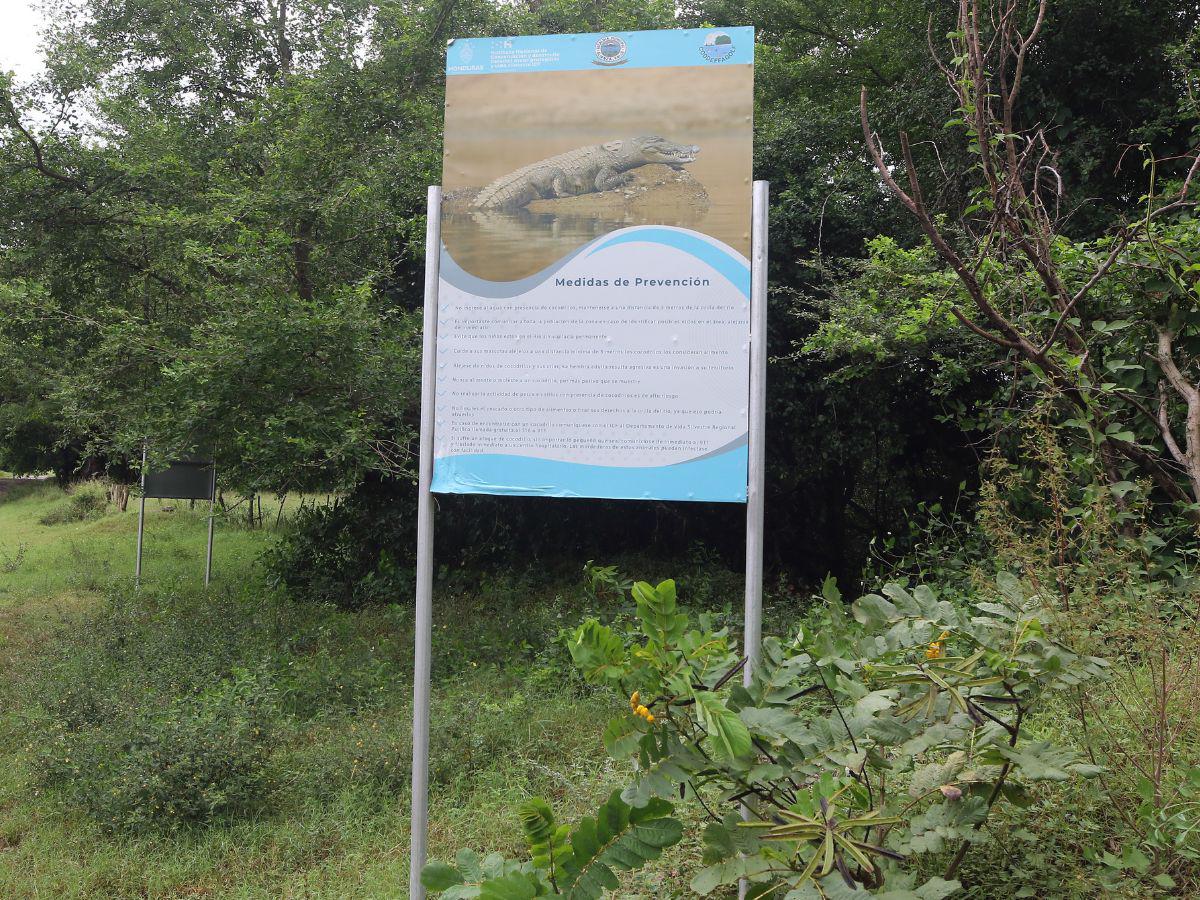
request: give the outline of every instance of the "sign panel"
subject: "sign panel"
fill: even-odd
[[[212,500],[215,494],[215,467],[211,461],[184,460],[171,463],[166,469],[154,472],[146,472],[143,481],[143,496],[149,498],[203,500]]]
[[[438,315],[433,492],[746,502],[747,479],[753,70],[753,28],[714,29],[454,40],[448,47],[442,233]]]

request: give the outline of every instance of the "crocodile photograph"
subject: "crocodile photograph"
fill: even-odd
[[[455,266],[474,276],[491,282],[511,282],[536,274],[603,235],[627,228],[655,225],[686,229],[717,239],[743,255],[749,254],[749,195],[752,172],[752,66],[677,66],[575,71],[512,72],[456,76],[447,80],[443,168],[442,243]]]
[[[472,202],[474,209],[513,210],[525,207],[534,200],[563,198],[613,190],[628,182],[632,170],[648,165],[661,164],[677,169],[696,161],[701,147],[676,143],[659,136],[640,136],[573,149],[524,166],[493,181],[482,189]]]

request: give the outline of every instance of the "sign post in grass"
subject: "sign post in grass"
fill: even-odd
[[[135,587],[140,586],[142,568],[145,506],[146,498],[201,500],[209,501],[204,583],[207,587],[211,580],[215,506],[216,480],[215,464],[210,460],[184,459],[173,462],[164,470],[148,471],[145,448],[142,457],[141,496],[139,509],[136,548],[135,575]]]
[[[443,185],[428,189],[416,589],[410,898],[424,898],[420,876],[427,854],[430,694],[435,493],[745,503],[746,509],[745,679],[750,678],[761,640],[768,184],[752,181],[753,28],[706,29],[454,40],[448,45]]]

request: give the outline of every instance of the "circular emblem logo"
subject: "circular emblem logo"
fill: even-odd
[[[723,32],[718,31],[709,33],[700,48],[700,52],[703,58],[710,62],[718,62],[726,60],[733,56],[735,49],[732,39],[729,35]]]
[[[623,64],[626,60],[627,48],[626,42],[621,37],[610,35],[602,38],[596,42],[594,64],[610,66]]]
[[[474,52],[471,43],[463,43],[458,52],[459,61],[464,64],[468,64],[473,60]]]

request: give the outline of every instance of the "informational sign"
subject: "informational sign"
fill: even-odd
[[[707,29],[455,40],[448,48],[432,490],[436,492],[742,502],[747,498],[753,70],[753,28]]]
[[[157,471],[147,471],[144,476],[143,496],[150,498],[175,499],[210,500],[215,496],[215,467],[211,461],[191,460],[180,460],[172,463],[165,469]]]

